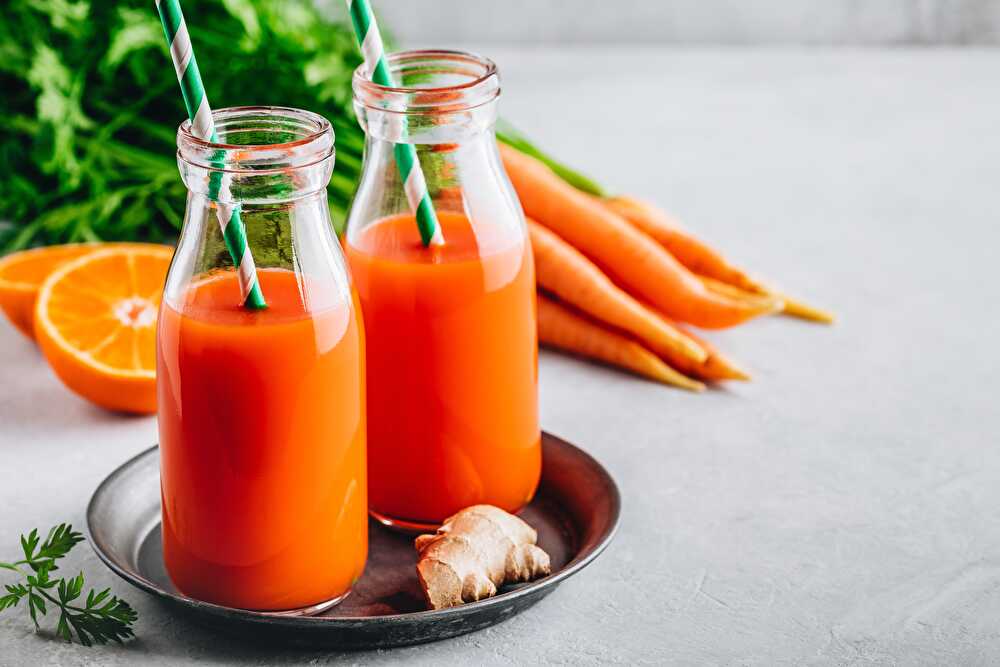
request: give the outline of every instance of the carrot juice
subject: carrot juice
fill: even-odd
[[[537,352],[534,273],[531,252],[520,225],[475,225],[460,212],[438,211],[445,245],[423,247],[413,215],[400,213],[349,231],[345,249],[365,320],[368,384],[369,503],[372,513],[383,522],[403,528],[435,526],[461,508],[484,502],[515,512],[531,500],[540,478],[541,457],[537,402]]]
[[[269,307],[258,312],[242,308],[236,273],[225,270],[194,281],[173,300],[164,299],[158,327],[158,391],[164,560],[175,587],[190,597],[232,607],[262,610],[302,609],[344,596],[363,571],[367,550],[367,523],[363,333],[353,298],[306,276],[282,269],[259,269],[258,278]]]

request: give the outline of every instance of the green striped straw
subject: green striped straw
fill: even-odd
[[[185,20],[178,0],[156,0],[156,4],[191,124],[192,133],[198,138],[214,143],[218,142],[211,111],[192,46]],[[247,243],[245,227],[241,219],[239,206],[218,201],[219,193],[222,186],[221,157],[212,163],[217,169],[210,174],[208,198],[216,203],[216,212],[226,246],[237,270],[244,306],[251,309],[262,309],[268,307],[261,291],[253,258]]]
[[[411,144],[397,143],[394,147],[394,156],[404,184],[404,190],[411,209],[414,211],[422,241],[425,246],[443,244],[444,240],[440,227],[417,156],[415,147]],[[355,33],[361,49],[368,72],[373,82],[386,87],[396,87],[385,59],[384,48],[375,17],[367,0],[346,0]]]

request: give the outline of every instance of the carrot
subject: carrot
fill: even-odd
[[[776,291],[771,291],[763,293],[747,291],[735,286],[704,276],[699,276],[703,283],[712,291],[738,299],[741,299],[763,304],[770,301],[775,309],[787,315],[820,323],[831,324],[835,321],[835,316],[829,312],[812,306]]]
[[[716,279],[705,276],[698,276],[704,285],[711,291],[731,298],[756,304],[761,308],[773,313],[782,311],[784,307],[784,301],[776,295],[762,294],[748,291]]]
[[[643,231],[661,244],[686,267],[695,273],[710,277],[742,288],[748,291],[757,291],[759,286],[757,282],[708,245],[689,232],[675,219],[667,213],[644,201],[626,196],[620,196],[602,200],[606,207],[620,215],[637,228]]]
[[[596,200],[563,181],[541,162],[501,143],[499,147],[507,173],[516,190],[526,214],[550,229],[593,260],[633,295],[642,297],[673,318],[708,328],[722,328],[736,325],[764,313],[753,305],[710,292],[696,277],[655,241]]]
[[[542,288],[596,319],[630,333],[645,342],[697,363],[704,362],[708,355],[698,344],[656,315],[614,284],[601,270],[577,250],[546,228],[528,218],[528,226],[534,257],[537,283]]]
[[[763,288],[759,291],[749,291],[733,285],[705,276],[699,276],[704,285],[711,291],[737,299],[764,305],[770,302],[773,312],[780,312],[786,315],[820,323],[831,324],[835,321],[835,316],[830,312],[809,305],[771,288]]]
[[[661,313],[657,312],[654,307],[648,304],[643,304],[648,311],[689,338],[697,342],[708,354],[707,358],[701,362],[697,362],[679,355],[671,349],[653,344],[648,344],[648,348],[675,369],[687,375],[696,377],[708,381],[737,380],[746,381],[751,380],[751,375],[738,364],[727,357],[708,341],[695,334],[689,329],[670,319]]]
[[[464,193],[460,185],[454,186],[444,186],[439,188],[435,198],[435,207],[440,210],[452,210],[460,212],[464,210]]]
[[[710,381],[731,380],[749,381],[751,377],[747,371],[720,352],[715,346],[691,332],[675,324],[677,328],[696,341],[709,353],[708,358],[700,364],[695,364],[688,360],[672,355],[662,355],[666,361],[682,372]]]
[[[659,382],[698,392],[704,390],[705,385],[674,370],[637,342],[603,327],[595,321],[575,312],[544,295],[538,294],[538,326],[539,340],[543,344],[626,369]]]
[[[606,206],[623,217],[629,222],[658,241],[685,266],[693,272],[751,293],[779,298],[784,304],[782,312],[787,315],[829,324],[835,320],[833,313],[808,305],[785,294],[752,277],[743,270],[730,263],[725,257],[689,232],[669,214],[646,202],[628,196],[621,196],[602,200]]]
[[[784,294],[776,293],[782,298],[784,305],[783,313],[787,315],[815,322],[827,324],[833,324],[835,321],[835,315],[831,312],[811,306],[803,302]]]

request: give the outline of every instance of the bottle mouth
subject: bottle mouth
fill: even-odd
[[[396,85],[386,86],[375,83],[370,78],[367,66],[363,62],[354,72],[352,83],[356,103],[375,110],[409,114],[452,112],[468,110],[492,102],[500,95],[500,82],[497,67],[492,60],[474,53],[448,50],[411,50],[386,55],[386,63]]]
[[[191,120],[186,120],[180,124],[177,134],[178,158],[197,167],[230,171],[247,171],[278,170],[310,166],[334,156],[334,132],[329,121],[324,117],[309,111],[286,107],[264,106],[245,106],[216,109],[212,114],[216,135],[214,142],[193,135]]]

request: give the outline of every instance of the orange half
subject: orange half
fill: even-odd
[[[34,339],[34,311],[39,289],[42,283],[51,273],[64,264],[88,253],[107,248],[122,247],[145,247],[153,244],[127,243],[81,243],[49,246],[16,252],[0,258],[0,307],[11,322],[28,338]]]
[[[66,263],[49,275],[41,285],[34,313],[36,338],[44,355],[59,378],[73,391],[96,404],[111,410],[141,413],[155,413],[155,343],[156,321],[164,283],[173,251],[171,247],[148,244],[128,244],[91,252]]]
[[[49,274],[59,266],[99,247],[99,244],[71,244],[46,247],[13,253],[0,259],[0,306],[10,321],[26,336],[33,339],[33,317],[34,307],[40,285]]]

